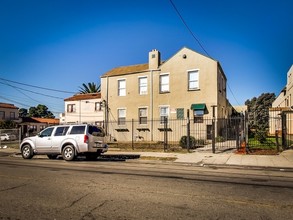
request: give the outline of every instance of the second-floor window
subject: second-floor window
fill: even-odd
[[[0,119],[3,119],[4,121],[5,117],[5,112],[4,111],[0,111]]]
[[[10,119],[13,120],[15,119],[15,112],[10,112]]]
[[[101,102],[95,102],[95,111],[101,111],[102,109]]]
[[[139,108],[139,124],[147,124],[147,108]]]
[[[67,107],[67,112],[69,113],[76,112],[76,105],[74,104],[68,104]]]
[[[122,80],[118,80],[118,96],[126,96],[126,80],[124,79],[120,79]]]
[[[144,95],[147,94],[147,77],[139,77],[139,93],[140,95]]]
[[[160,93],[170,92],[169,91],[169,74],[164,74],[160,75]]]
[[[118,125],[125,125],[126,123],[126,109],[118,109]]]
[[[188,90],[195,90],[199,89],[199,71],[197,70],[192,70],[194,71],[189,71],[188,74]]]

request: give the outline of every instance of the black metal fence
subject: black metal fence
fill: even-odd
[[[0,129],[0,148],[14,147],[19,146],[21,139],[21,134],[20,129]]]
[[[245,122],[243,117],[236,117],[238,118],[220,119],[213,118],[187,119],[169,119],[165,118],[158,120],[149,120],[139,121],[135,120],[119,122],[114,122],[112,121],[108,123],[108,134],[112,136],[112,140],[116,140],[116,145],[131,145],[132,148],[151,147],[159,147],[165,150],[176,148],[185,148],[188,150],[196,149],[207,150],[214,152],[219,150],[222,151],[229,149],[238,148],[245,135]]]

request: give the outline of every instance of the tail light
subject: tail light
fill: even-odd
[[[89,137],[86,135],[84,135],[84,143],[88,143],[88,141]]]

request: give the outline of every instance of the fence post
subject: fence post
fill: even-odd
[[[164,117],[164,151],[166,151],[168,142],[167,124],[168,122],[167,117]]]
[[[287,128],[286,123],[287,123],[286,120],[286,115],[283,111],[281,114],[282,126],[282,146],[283,150],[285,150],[287,146],[286,139]]]
[[[187,109],[187,141],[186,139],[187,143],[187,151],[190,152],[190,118],[189,109]]]
[[[134,150],[134,128],[133,130],[134,126],[134,119],[132,119],[131,127],[132,133],[132,150]]]
[[[212,121],[212,152],[215,153],[215,133],[216,135],[215,130],[215,107],[217,107],[216,105],[212,105],[212,109],[213,113],[212,111],[213,116]]]
[[[278,136],[278,132],[276,129],[275,134],[276,142],[277,148],[277,152],[280,152],[279,140]]]

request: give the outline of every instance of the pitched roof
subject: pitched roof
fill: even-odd
[[[59,119],[47,118],[29,117],[23,117],[22,120],[23,123],[40,123],[55,124],[59,124],[60,119],[59,121]]]
[[[115,76],[129,74],[141,72],[144,72],[149,71],[149,64],[147,63],[143,64],[140,64],[127,66],[123,66],[115,68],[107,72],[103,75],[100,77]]]
[[[4,108],[15,109],[20,109],[17,107],[13,105],[15,104],[4,103],[0,103],[0,108]]]
[[[97,99],[101,98],[101,93],[88,93],[84,94],[77,94],[71,97],[64,99],[64,101],[77,101],[82,100]]]

